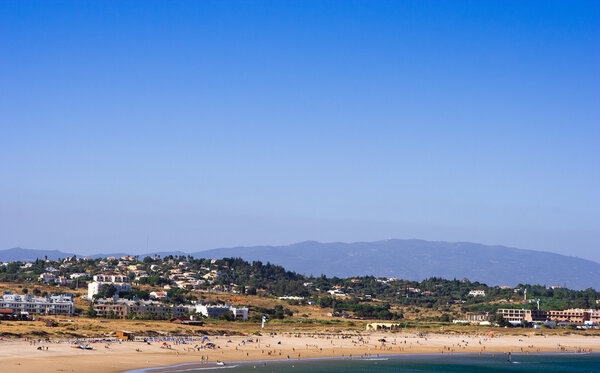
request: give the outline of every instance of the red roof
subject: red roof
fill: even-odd
[[[13,310],[11,309],[0,309],[0,314],[12,314],[13,312]]]

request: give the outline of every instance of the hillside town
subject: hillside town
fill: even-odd
[[[0,278],[2,282],[20,284],[21,293],[6,291],[0,299],[0,314],[3,319],[26,319],[34,315],[57,315],[115,319],[168,320],[178,318],[192,322],[204,319],[220,319],[230,321],[259,321],[264,316],[281,319],[295,317],[289,308],[267,309],[252,304],[243,296],[257,296],[266,299],[276,299],[291,305],[304,305],[331,310],[326,315],[331,318],[366,320],[411,320],[494,326],[596,328],[600,325],[599,293],[593,290],[577,291],[555,286],[523,285],[516,287],[500,286],[492,287],[466,280],[447,280],[432,278],[420,282],[389,278],[359,277],[343,279],[305,276],[287,271],[283,267],[257,262],[249,263],[239,259],[198,259],[190,257],[157,256],[141,258],[133,256],[94,258],[75,256],[57,260],[41,259],[28,262],[9,262],[0,264]],[[208,295],[220,295],[238,296],[240,305],[224,301],[216,303],[204,300]],[[35,285],[43,285],[52,292],[42,291]]]

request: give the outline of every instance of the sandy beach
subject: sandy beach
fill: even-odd
[[[375,333],[297,334],[287,333],[274,335],[252,336],[212,336],[203,344],[212,343],[217,347],[209,350],[199,341],[192,341],[182,344],[175,342],[148,342],[138,341],[89,343],[93,350],[75,349],[69,341],[54,340],[50,342],[41,342],[21,339],[5,340],[0,341],[0,359],[4,372],[106,372],[115,373],[135,369],[188,363],[282,359],[300,359],[320,357],[358,357],[366,355],[433,353],[500,353],[575,352],[600,351],[600,337],[575,335],[555,336],[534,335],[510,336],[459,335],[400,333]]]

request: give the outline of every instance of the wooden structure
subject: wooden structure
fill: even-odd
[[[117,331],[116,334],[116,338],[122,340],[134,340],[135,338],[135,336],[133,332],[125,331]]]
[[[0,320],[11,320],[16,319],[16,316],[13,310],[11,309],[0,309]]]

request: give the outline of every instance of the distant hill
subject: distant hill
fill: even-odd
[[[21,261],[32,261],[38,259],[43,259],[46,257],[53,260],[60,258],[72,257],[75,254],[71,253],[67,253],[56,250],[39,250],[19,248],[10,248],[12,249],[0,250],[0,262]]]
[[[339,243],[323,243],[308,241],[286,246],[265,246],[216,249],[193,253],[194,257],[218,258],[229,257],[240,257],[248,261],[258,260],[284,266],[286,269],[305,274],[345,277],[364,275],[371,275],[416,280],[421,280],[434,276],[449,279],[467,279],[493,285],[501,285],[514,286],[520,283],[566,286],[573,289],[600,288],[600,264],[589,260],[546,252],[462,242],[458,243],[392,239],[375,242]]]
[[[225,248],[189,253],[179,251],[155,253],[162,256],[171,255],[191,255],[197,258],[210,258],[239,257],[250,262],[256,260],[281,265],[289,270],[308,275],[322,275],[344,277],[371,275],[382,277],[394,277],[411,280],[421,280],[431,277],[467,279],[493,285],[515,286],[520,283],[567,286],[572,289],[600,288],[600,264],[589,260],[546,252],[462,242],[458,243],[392,239],[375,242],[339,243],[323,243],[308,241],[285,246],[264,246]],[[33,260],[47,256],[50,260],[74,255],[71,253],[15,248],[0,251],[0,261]],[[91,257],[122,256],[126,253],[87,255]],[[155,254],[138,255],[141,258]]]
[[[130,254],[123,252],[114,253],[94,254],[89,255],[68,253],[57,250],[39,250],[20,248],[10,248],[12,249],[0,250],[0,262],[21,261],[32,261],[38,259],[43,259],[46,257],[53,260],[60,258],[72,257],[73,255],[77,255],[79,257],[89,257],[95,259],[100,258],[113,257],[117,258],[130,255]],[[172,251],[168,252],[159,252],[139,255],[140,259],[146,256],[158,255],[162,257],[169,255],[179,256],[184,255],[189,255],[191,254],[180,251]]]
[[[84,257],[89,257],[95,259],[100,258],[113,257],[118,258],[131,255],[137,256],[141,259],[147,256],[152,256],[157,255],[163,257],[170,255],[177,256],[186,256],[191,254],[185,252],[179,251],[172,251],[168,252],[156,252],[145,254],[137,255],[139,254],[133,254],[121,252],[117,253],[96,254],[88,255],[84,255]]]

